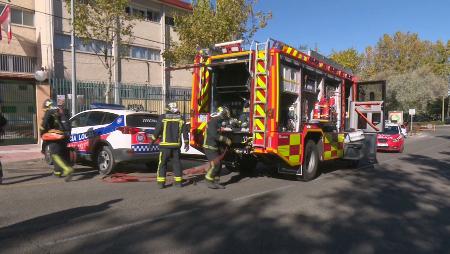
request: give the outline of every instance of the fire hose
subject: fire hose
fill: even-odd
[[[108,183],[116,183],[137,182],[151,182],[155,181],[157,177],[156,175],[148,176],[137,176],[124,173],[115,173],[110,175],[102,177],[102,181]],[[196,185],[197,178],[205,174],[208,170],[211,167],[211,162],[207,161],[209,162],[187,169],[183,170],[183,175],[187,180],[191,180]],[[228,149],[225,149],[225,151],[214,159],[212,163],[217,164],[223,159]],[[169,176],[173,175],[170,171],[167,175]]]

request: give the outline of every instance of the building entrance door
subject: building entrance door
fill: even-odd
[[[0,139],[0,145],[32,144],[37,142],[37,136],[36,105],[36,91],[34,82],[20,81],[14,81],[0,80],[0,110],[8,122],[6,126],[4,135]]]

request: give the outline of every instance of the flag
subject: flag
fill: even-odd
[[[0,40],[2,40],[2,30],[6,31],[8,40],[8,42],[9,44],[12,38],[11,23],[10,25],[11,19],[11,12],[10,5],[6,5],[0,15]]]

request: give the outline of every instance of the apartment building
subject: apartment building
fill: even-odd
[[[31,143],[38,141],[38,127],[43,115],[42,102],[51,95],[49,82],[54,79],[69,80],[72,74],[70,40],[70,16],[64,0],[10,0],[13,39],[9,44],[6,39],[0,41],[0,109],[9,121],[5,136],[0,140],[0,145]],[[134,30],[135,37],[128,46],[129,51],[125,55],[121,62],[121,68],[118,82],[130,84],[145,85],[168,88],[168,86],[189,88],[191,84],[191,71],[165,72],[165,64],[161,55],[171,38],[176,40],[177,36],[174,32],[172,14],[176,11],[189,12],[191,8],[190,4],[180,0],[132,0],[129,7],[125,11],[129,13],[142,15],[144,19],[136,23]],[[94,40],[86,44],[77,39],[76,48],[77,53],[76,70],[77,81],[91,81],[104,82],[108,80],[107,71],[93,50],[101,42]],[[33,74],[43,67],[49,78],[43,82],[36,81]],[[0,12],[4,7],[7,1],[0,1]]]

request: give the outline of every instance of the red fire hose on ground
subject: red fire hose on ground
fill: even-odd
[[[155,182],[157,177],[156,174],[149,176],[137,176],[124,173],[116,173],[102,177],[102,181],[108,183],[116,183],[139,182]],[[194,184],[199,180],[199,177],[204,175],[210,167],[210,162],[208,162],[197,166],[183,170],[183,175],[184,179],[190,181]],[[218,163],[222,160],[226,153],[227,149],[224,152],[213,160],[214,164]],[[173,174],[169,171],[166,176],[172,176]]]

